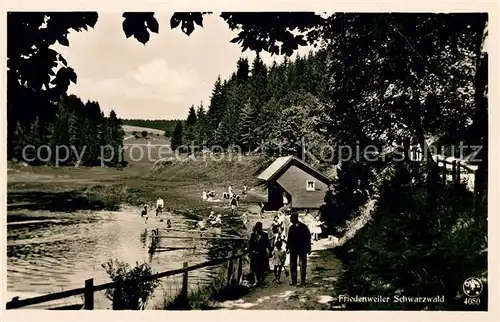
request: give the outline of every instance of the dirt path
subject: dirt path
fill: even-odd
[[[313,251],[308,260],[307,277],[306,285],[302,287],[291,286],[289,277],[282,276],[282,283],[278,284],[273,281],[274,276],[271,272],[266,279],[266,285],[251,288],[248,294],[237,300],[225,301],[217,304],[218,309],[279,310],[323,310],[342,309],[336,302],[336,291],[334,286],[342,271],[342,263],[336,256],[333,250],[335,246],[341,245],[351,238],[370,220],[375,201],[371,199],[363,208],[360,216],[348,224],[348,228],[341,239],[324,239],[312,244]],[[266,213],[262,217],[256,208],[249,208],[249,222],[247,226],[251,228],[258,221],[263,222],[265,228],[270,225],[275,213]],[[289,270],[288,257],[285,267]]]
[[[221,302],[214,305],[220,309],[236,309],[263,310],[276,309],[280,310],[299,309],[330,310],[333,308],[331,303],[334,299],[335,295],[335,291],[333,286],[341,271],[341,262],[335,255],[331,247],[331,242],[325,239],[312,245],[313,251],[308,260],[307,277],[307,281],[305,286],[290,286],[290,278],[283,274],[280,285],[273,281],[274,275],[271,271],[267,276],[265,286],[260,286],[252,287],[246,295],[239,299]],[[245,209],[248,215],[247,229],[250,230],[257,221],[262,221],[264,228],[269,227],[274,219],[275,212],[267,212],[261,217],[258,206],[250,206]],[[286,266],[286,270],[289,271],[289,263],[287,256]]]
[[[273,281],[273,275],[271,272],[266,279],[266,285],[252,288],[248,294],[237,300],[229,301],[218,303],[218,309],[238,309],[261,310],[330,310],[334,308],[332,303],[335,297],[335,290],[333,286],[341,271],[341,263],[335,256],[332,250],[319,250],[313,252],[309,257],[307,273],[307,282],[305,286],[291,286],[289,277],[282,276],[282,283],[278,284]]]

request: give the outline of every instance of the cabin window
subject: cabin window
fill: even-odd
[[[315,191],[315,181],[313,180],[307,180],[306,183],[306,190],[309,191]]]

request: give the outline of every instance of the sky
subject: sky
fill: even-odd
[[[185,35],[179,28],[170,30],[170,13],[161,12],[155,14],[160,26],[159,34],[152,34],[149,42],[145,46],[132,37],[127,39],[122,30],[122,17],[120,13],[101,13],[93,30],[78,32],[71,32],[68,38],[71,46],[67,47],[57,45],[53,47],[63,55],[78,75],[77,84],[70,84],[69,93],[79,96],[84,102],[88,100],[98,101],[103,111],[107,114],[112,108],[120,118],[153,119],[184,119],[191,104],[197,106],[201,102],[208,108],[210,95],[218,75],[223,79],[228,78],[236,69],[236,62],[241,57],[255,58],[255,53],[249,51],[242,53],[239,45],[229,41],[237,35],[237,31],[231,31],[225,22],[215,13],[204,17],[203,28],[197,27],[190,36]],[[283,56],[273,56],[265,53],[260,55],[266,64],[270,64],[273,60],[282,61]],[[307,54],[309,47],[302,47],[298,52],[302,55]]]

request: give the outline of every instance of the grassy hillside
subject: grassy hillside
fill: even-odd
[[[216,190],[220,196],[229,184],[233,184],[237,192],[242,190],[243,185],[252,186],[256,184],[257,161],[244,156],[241,161],[225,159],[220,161],[199,159],[195,161],[177,162],[161,167],[156,171],[151,171],[152,163],[145,160],[141,162],[131,162],[128,167],[121,170],[97,167],[92,168],[82,167],[25,167],[18,164],[8,164],[8,194],[9,214],[17,210],[60,210],[69,211],[81,209],[115,209],[120,204],[142,205],[146,203],[152,206],[159,195],[163,198],[168,209],[179,211],[205,211],[210,207],[228,206],[226,203],[206,205],[202,201],[201,196],[204,189]],[[257,200],[247,199],[245,203],[253,203]]]

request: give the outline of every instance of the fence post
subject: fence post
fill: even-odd
[[[455,184],[456,186],[457,180],[456,181],[457,174],[457,167],[456,160],[455,160],[453,161],[452,162],[452,178],[453,184]]]
[[[181,292],[181,296],[185,299],[187,299],[188,295],[188,273],[186,270],[183,275],[182,288]],[[184,262],[183,264],[183,268],[187,268],[188,266],[188,262]]]
[[[241,283],[242,276],[243,270],[242,272],[243,260],[243,255],[238,258],[237,279],[237,285],[240,285]]]
[[[227,280],[227,286],[230,286],[232,282],[234,270],[233,260],[231,258],[228,263]],[[233,255],[233,252],[230,252],[230,257],[234,256]]]
[[[85,284],[84,303],[84,309],[87,310],[94,310],[94,292],[93,288],[94,284],[93,278],[85,280]]]
[[[461,181],[461,164],[457,161],[455,161],[456,174],[455,179],[455,185],[458,186],[460,185]]]

